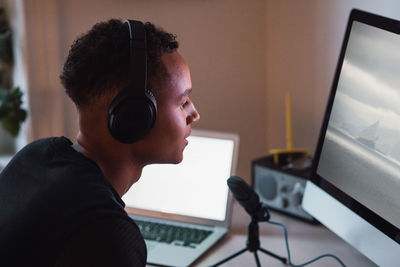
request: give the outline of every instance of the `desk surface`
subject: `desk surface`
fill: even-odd
[[[271,221],[282,223],[287,227],[289,242],[289,246],[291,253],[291,259],[293,264],[302,264],[314,258],[327,253],[336,255],[349,267],[353,266],[357,267],[360,266],[367,267],[376,265],[326,228],[319,224],[311,224],[280,213],[271,211]],[[240,250],[245,248],[247,237],[247,228],[250,218],[244,210],[236,202],[233,209],[232,226],[231,231],[219,242],[214,247],[199,258],[193,266],[198,267],[208,266],[212,265]],[[264,222],[259,224],[261,247],[283,257],[287,257],[283,231],[281,227]],[[225,263],[219,266],[224,267],[256,267],[256,263],[253,254],[248,251]],[[288,266],[273,258],[259,251],[258,255],[262,266]],[[340,264],[332,258],[324,258],[309,265],[311,267],[321,266],[326,267],[340,267]]]
[[[313,224],[299,220],[293,217],[287,216],[280,213],[271,211],[271,221],[282,223],[287,227],[289,242],[289,246],[291,253],[291,259],[293,264],[302,264],[320,255],[329,253],[338,256],[348,267],[355,266],[360,266],[367,267],[376,265],[336,235],[320,224]],[[232,228],[228,235],[223,238],[218,244],[196,261],[194,266],[198,267],[203,266],[210,266],[245,247],[247,238],[247,226],[250,221],[250,217],[236,202],[233,209]],[[287,257],[283,230],[281,227],[264,222],[259,224],[261,247],[281,256]],[[256,266],[254,255],[248,251],[227,262],[220,267],[249,267]],[[279,261],[259,251],[258,255],[262,266],[287,266]],[[340,264],[332,258],[324,258],[308,266],[340,267]]]

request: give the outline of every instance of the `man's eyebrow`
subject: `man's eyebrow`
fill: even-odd
[[[187,88],[189,89],[186,89],[184,93],[181,95],[187,96],[192,92],[192,88]]]
[[[179,95],[179,98],[185,97],[189,95],[192,91],[192,88],[188,88],[190,89],[186,89],[183,93]]]

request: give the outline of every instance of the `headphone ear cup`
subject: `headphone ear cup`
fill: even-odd
[[[147,93],[144,97],[127,96],[123,93],[130,89],[125,89],[115,98],[110,106],[108,117],[108,125],[111,135],[117,140],[123,143],[133,143],[143,138],[150,130],[154,125],[156,118],[157,109],[156,108],[156,104],[153,94],[148,97]]]

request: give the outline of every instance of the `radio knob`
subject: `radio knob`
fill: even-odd
[[[289,200],[285,197],[284,196],[281,200],[281,204],[283,208],[287,208],[289,205]]]
[[[300,206],[302,201],[304,189],[302,185],[300,183],[296,183],[294,187],[293,192],[291,199],[294,205],[296,206]]]
[[[289,188],[287,185],[283,185],[285,186],[282,186],[280,190],[281,192],[286,194],[287,192],[288,194]]]
[[[293,205],[298,206],[300,206],[302,201],[303,196],[302,192],[295,192],[297,193],[293,194],[292,199]]]

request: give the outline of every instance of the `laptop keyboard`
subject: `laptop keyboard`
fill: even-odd
[[[135,219],[134,221],[138,226],[144,239],[149,240],[165,243],[188,247],[194,248],[204,240],[208,236],[213,232],[211,231],[198,229],[194,228],[172,225],[153,222],[144,221]]]

